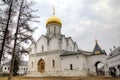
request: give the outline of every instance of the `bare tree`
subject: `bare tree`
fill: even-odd
[[[32,40],[33,42],[32,33],[35,29],[36,28],[31,28],[30,25],[31,22],[37,22],[33,19],[38,18],[37,16],[33,15],[33,11],[34,12],[37,10],[33,10],[29,7],[33,5],[33,2],[29,3],[25,0],[3,0],[3,1],[7,6],[6,10],[2,10],[0,9],[0,37],[0,63],[2,58],[2,57],[6,51],[6,53],[10,53],[12,56],[10,71],[10,73],[8,79],[9,80],[13,79],[12,78],[13,70],[14,61],[15,57],[18,57],[18,59],[20,58],[21,54],[25,53],[29,53],[28,52],[25,48],[24,45],[30,43]],[[12,19],[16,14],[17,13],[18,13],[17,20],[17,22],[15,30],[16,30],[14,35],[13,36],[14,37],[11,37],[12,35],[12,30],[9,29],[11,25],[12,21],[13,22],[15,21]],[[13,47],[10,46],[12,45],[8,45],[6,44],[11,44],[11,43],[13,39]]]
[[[4,3],[0,5],[3,7],[6,7],[4,6],[5,4],[7,8],[3,9],[5,10],[1,9],[0,10],[0,46],[1,44],[0,49],[0,63],[1,65],[1,60],[3,56],[4,58],[4,53],[10,53],[11,48],[10,44],[12,37],[10,37],[12,34],[11,35],[12,31],[10,30],[11,22],[12,24],[12,19],[14,11],[13,6],[12,8],[13,4],[13,2],[12,4],[13,0],[3,0]]]
[[[24,45],[29,43],[29,42],[33,41],[32,34],[32,33],[35,29],[36,28],[31,28],[30,25],[31,20],[32,22],[36,21],[33,19],[37,18],[39,18],[32,13],[36,11],[37,10],[33,10],[30,8],[33,4],[33,2],[29,3],[25,0],[21,0],[21,2],[17,5],[20,6],[18,15],[17,24],[16,30],[15,32],[14,43],[13,47],[14,45],[12,52],[12,57],[10,71],[9,75],[8,80],[12,80],[13,71],[13,67],[15,58],[16,57],[24,53],[28,53],[29,52],[25,49]]]

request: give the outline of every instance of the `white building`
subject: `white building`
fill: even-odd
[[[120,76],[120,47],[117,48],[114,49],[114,50],[110,52],[107,58],[108,65],[109,71],[110,73],[112,69],[116,74],[116,76]]]
[[[57,17],[56,18],[54,11],[52,16],[46,21],[46,28],[47,32],[46,35],[43,35],[38,39],[36,43],[32,43],[29,48],[29,59],[28,66],[29,68],[27,77],[28,76],[86,76],[90,74],[91,75],[99,75],[100,70],[103,69],[102,74],[106,72],[107,71],[106,60],[106,55],[104,51],[100,48],[97,42],[96,43],[95,47],[93,51],[94,52],[91,52],[80,50],[79,49],[76,43],[76,42],[73,41],[71,37],[67,37],[61,33],[62,24],[61,20]],[[98,64],[101,63],[102,65],[103,66],[98,68]]]
[[[8,62],[2,65],[2,74],[9,74],[10,66],[10,62]]]
[[[23,75],[27,73],[28,65],[27,66],[28,62],[26,61],[20,61],[20,64],[18,72],[19,75]],[[6,63],[1,65],[1,71],[3,75],[8,75],[10,70],[10,62],[8,62]]]
[[[28,66],[28,61],[20,61],[20,64],[18,72],[19,75],[26,75],[27,74]]]

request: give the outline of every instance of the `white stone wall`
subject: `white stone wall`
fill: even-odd
[[[29,48],[29,54],[35,54],[35,44],[31,44]]]
[[[68,38],[68,47],[67,45],[68,49],[67,47],[68,51],[74,51],[74,44],[71,38]]]
[[[58,72],[60,71],[60,58],[58,54],[53,54],[55,55],[49,55],[36,57],[35,59],[31,58],[30,61],[35,60],[34,63],[35,64],[34,67],[29,69],[29,71],[30,71],[36,72],[41,73],[37,71],[37,67],[39,67],[37,65],[40,59],[43,59],[45,62],[45,72],[44,73]],[[53,68],[53,64],[52,60],[56,61],[55,62],[55,66]],[[35,65],[36,65],[36,66],[35,67]]]
[[[9,73],[10,67],[8,66],[3,65],[2,70],[3,73]]]
[[[26,66],[19,66],[18,74],[23,75],[27,74],[28,67]]]
[[[36,58],[34,56],[29,58],[28,67],[28,71],[35,71],[35,68],[37,64],[36,63]]]
[[[39,53],[39,52],[48,51],[48,48],[47,48],[48,47],[48,44],[47,44],[47,38],[44,37],[44,36],[41,36],[40,39],[37,41],[37,44],[36,43],[37,47],[36,47],[37,48],[37,53]],[[42,50],[44,50],[42,51]],[[43,48],[43,49],[42,49]]]
[[[108,67],[112,67],[118,65],[120,65],[120,55],[118,55],[114,57],[107,60],[108,64]]]
[[[60,50],[58,49],[60,48],[58,43],[59,42],[57,38],[55,37],[53,37],[50,41],[49,45],[50,43],[49,47],[50,51],[56,50]]]
[[[35,62],[35,58],[34,58],[36,54],[36,49],[35,44],[31,44],[29,48],[30,49],[32,50],[30,52],[29,50],[29,55],[33,55],[31,56],[29,56],[28,65],[28,71],[34,71],[34,68],[36,64],[34,64]]]
[[[74,74],[75,75],[78,76],[79,75],[80,76],[81,75],[81,76],[86,76],[87,74],[86,73],[87,72],[87,66],[86,66],[86,56],[83,55],[82,54],[79,54],[79,55],[69,55],[69,56],[63,56],[61,57],[61,70],[62,72],[67,72],[63,74],[65,74],[68,75],[68,73],[69,73],[69,76],[71,73],[69,73],[69,72],[73,72]],[[70,64],[72,64],[73,70],[70,70]],[[82,74],[82,71],[84,75],[81,75]],[[76,74],[75,74],[75,71],[76,71]],[[78,71],[80,72],[78,73]],[[68,72],[67,71],[68,71]]]
[[[31,48],[30,54],[33,54],[42,52],[47,51],[60,50],[60,49],[64,50],[73,51],[77,51],[78,49],[77,44],[74,44],[74,43],[70,37],[68,40],[68,44],[67,46],[67,41],[65,37],[62,38],[62,42],[55,36],[54,36],[49,40],[49,44],[46,37],[42,36],[38,39],[38,40],[35,47],[35,44],[32,44],[29,49]]]
[[[116,69],[116,75],[119,76],[120,74],[120,72],[118,68],[118,65],[120,65],[120,55],[116,55],[118,56],[115,56],[107,60],[108,64],[108,68],[113,67]]]
[[[26,66],[19,66],[19,69],[17,73],[20,74],[26,74],[28,69],[28,67]],[[2,69],[2,73],[9,73],[10,69],[10,66],[7,66],[3,65]]]
[[[100,55],[96,55],[88,56],[88,60],[86,61],[88,61],[88,65],[89,73],[93,75],[96,75],[96,70],[95,66],[96,62],[100,62],[99,61],[104,65],[104,69],[106,73],[104,74],[108,75],[107,71],[108,73],[108,69],[107,62],[106,55],[104,54]]]
[[[61,44],[62,48],[60,49],[64,50],[67,50],[67,42],[65,37],[63,37],[62,40],[62,46]]]

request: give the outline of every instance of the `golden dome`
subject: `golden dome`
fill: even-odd
[[[54,16],[51,16],[51,17],[47,19],[46,23],[46,27],[49,23],[56,23],[60,25],[61,27],[62,23],[61,21],[58,17]]]
[[[53,6],[53,16],[49,17],[46,22],[46,28],[48,24],[51,23],[56,23],[61,26],[62,24],[61,20],[57,17],[55,15],[55,8]]]

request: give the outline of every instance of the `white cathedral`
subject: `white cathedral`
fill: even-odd
[[[108,67],[107,69],[107,64],[106,55],[105,51],[101,49],[97,41],[97,40],[94,48],[91,52],[80,50],[77,45],[76,42],[73,41],[71,37],[67,37],[63,34],[61,32],[62,24],[61,20],[57,17],[56,18],[54,11],[53,14],[50,18],[47,19],[46,24],[46,28],[47,32],[46,35],[42,35],[37,41],[36,43],[32,43],[29,48],[29,56],[28,67],[28,71],[27,76],[34,76],[38,77],[43,76],[83,76],[94,75],[92,76],[101,75],[107,75]]]

